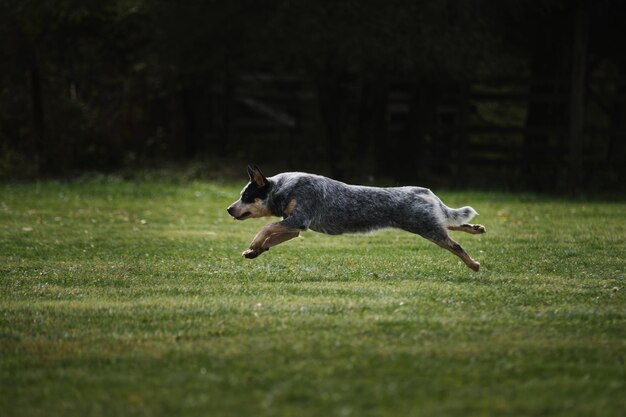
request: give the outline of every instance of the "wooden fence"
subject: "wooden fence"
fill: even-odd
[[[584,98],[580,160],[572,165],[571,119],[571,96],[568,80],[504,78],[434,85],[425,85],[403,79],[385,80],[383,145],[404,164],[415,164],[414,177],[429,179],[446,179],[444,183],[463,185],[494,185],[516,188],[524,187],[545,190],[569,188],[572,166],[581,171],[574,175],[586,184],[608,184],[624,183],[626,160],[626,80],[606,78],[587,79]],[[236,77],[228,120],[232,150],[253,160],[265,160],[278,157],[290,168],[301,169],[323,165],[330,145],[323,139],[325,131],[315,84],[297,77],[282,77],[265,74],[249,74]],[[349,150],[361,146],[358,135],[359,107],[364,93],[358,80],[346,84],[345,124],[354,126],[346,131],[352,144],[343,144],[347,166],[355,162]],[[370,148],[374,154],[366,162],[380,157],[380,149]]]

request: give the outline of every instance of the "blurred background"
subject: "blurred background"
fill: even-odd
[[[619,192],[626,190],[626,2],[619,0],[385,0],[279,0],[179,1],[153,0],[0,0],[0,179],[14,179],[75,176],[85,172],[131,171],[168,164],[234,167],[243,178],[245,162],[257,163],[270,175],[283,170],[311,171],[350,181],[567,193],[582,191]]]

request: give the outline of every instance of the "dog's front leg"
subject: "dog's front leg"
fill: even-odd
[[[249,248],[241,254],[246,258],[251,259],[255,258],[272,247],[298,236],[299,234],[299,230],[284,225],[279,222],[277,223],[272,223],[265,226],[261,230],[255,237],[251,243]]]

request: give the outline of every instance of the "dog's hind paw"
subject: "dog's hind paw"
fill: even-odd
[[[480,263],[476,261],[473,261],[473,263],[468,265],[469,268],[476,272],[479,272],[480,268]]]
[[[472,226],[473,229],[476,234],[481,234],[486,233],[486,228],[482,225],[477,224]]]

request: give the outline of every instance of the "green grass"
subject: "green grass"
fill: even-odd
[[[94,180],[72,183],[7,184],[0,186],[0,416],[469,416],[477,415],[620,416],[626,408],[626,203],[572,201],[492,193],[438,193],[450,206],[473,205],[481,215],[477,220],[488,228],[487,235],[473,236],[456,232],[455,237],[482,266],[480,274],[467,269],[456,257],[421,238],[401,231],[383,231],[376,234],[334,237],[308,232],[249,262],[239,256],[265,220],[233,222],[224,209],[238,194],[241,184],[197,182],[182,183]]]

